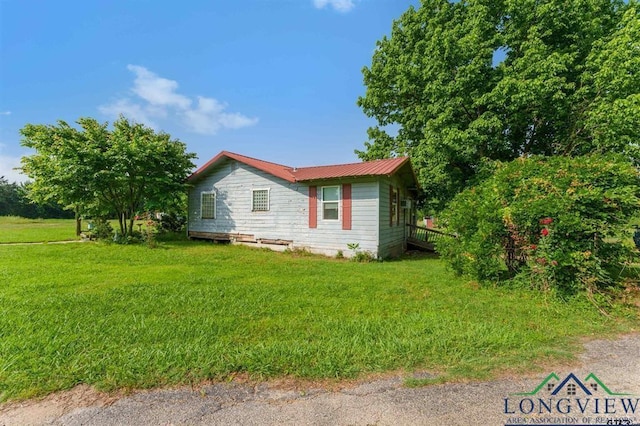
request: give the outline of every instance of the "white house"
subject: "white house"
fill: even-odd
[[[415,201],[419,187],[409,159],[405,157],[348,164],[295,168],[223,151],[190,176],[188,237],[249,244],[301,248],[317,253],[334,255],[341,250],[345,256],[351,255],[348,244],[359,244],[359,250],[371,252],[375,256],[384,258],[400,255],[406,248],[407,232],[405,224],[415,223]]]

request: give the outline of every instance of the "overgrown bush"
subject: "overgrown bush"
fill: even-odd
[[[146,241],[145,237],[143,233],[139,231],[132,231],[129,235],[124,235],[118,232],[115,232],[112,237],[111,241],[116,244],[123,245],[136,244],[140,244]]]
[[[638,191],[639,178],[638,171],[622,157],[614,155],[591,155],[582,157],[539,157],[521,158],[509,163],[497,163],[492,175],[482,183],[457,195],[441,216],[441,223],[448,232],[457,234],[458,238],[444,239],[438,243],[438,250],[456,272],[467,275],[479,281],[494,282],[513,279],[539,289],[552,289],[564,294],[573,294],[581,290],[597,292],[616,282],[615,268],[628,259],[630,248],[623,242],[629,240],[628,227],[631,217],[639,206]]]
[[[377,261],[377,258],[369,251],[357,251],[351,259],[352,261],[360,263],[369,263]]]
[[[186,221],[186,217],[175,213],[162,213],[159,218],[157,229],[158,227],[158,232],[164,233],[171,232],[180,232],[185,229]]]
[[[91,230],[95,236],[99,240],[110,240],[114,237],[114,232],[113,228],[108,220],[102,218],[98,218],[91,222],[92,226]]]

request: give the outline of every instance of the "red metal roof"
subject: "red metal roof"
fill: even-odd
[[[293,174],[297,181],[304,181],[324,179],[351,177],[390,175],[394,174],[402,165],[409,161],[409,157],[401,157],[397,158],[385,159],[365,162],[345,164],[298,168],[293,170]]]
[[[230,158],[283,179],[290,182],[294,182],[296,181],[291,172],[294,170],[290,167],[249,157],[226,151],[222,151],[217,155],[193,173],[188,179],[189,180],[195,179],[201,174],[221,161],[225,158]]]
[[[405,163],[409,162],[409,157],[403,157],[356,163],[320,166],[295,168],[261,160],[226,151],[222,151],[208,162],[191,175],[188,179],[192,180],[196,178],[207,170],[226,158],[230,158],[290,182],[352,177],[376,176],[385,175],[390,176],[399,170]]]

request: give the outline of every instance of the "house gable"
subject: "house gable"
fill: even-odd
[[[193,173],[187,180],[191,182],[197,181],[210,172],[210,170],[230,159],[262,171],[289,182],[295,182],[295,179],[292,173],[292,168],[290,167],[249,157],[226,151],[222,151]]]

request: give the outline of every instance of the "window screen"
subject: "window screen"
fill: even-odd
[[[323,217],[323,219],[328,220],[339,220],[339,202],[340,192],[338,186],[332,186],[330,187],[323,187],[322,190]]]
[[[252,211],[269,211],[269,189],[258,189],[256,190],[252,190]]]
[[[216,197],[215,193],[211,192],[206,192],[201,194],[201,219],[215,219],[215,210]]]

